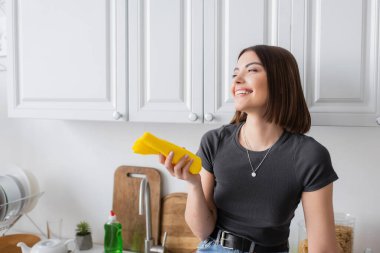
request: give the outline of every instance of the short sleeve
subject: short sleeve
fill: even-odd
[[[333,168],[329,152],[325,147],[310,137],[305,136],[301,142],[295,155],[295,164],[296,174],[303,188],[303,191],[308,192],[315,191],[322,188],[338,179],[337,175]]]
[[[218,131],[216,128],[215,130],[211,130],[205,133],[202,137],[201,141],[200,146],[196,154],[202,159],[202,167],[208,171],[212,173],[213,173],[213,167],[214,159],[216,155],[219,139],[218,135]]]

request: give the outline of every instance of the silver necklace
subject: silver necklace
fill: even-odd
[[[250,158],[248,149],[246,147],[246,152],[250,166],[252,171],[251,175],[252,177],[256,177],[257,173],[256,173],[264,161],[271,150],[272,146],[271,146],[266,153],[264,157],[255,169],[253,168],[252,163]],[[243,136],[245,143],[248,148],[252,150],[252,149],[248,142],[247,141],[245,133],[245,127],[243,130]],[[244,126],[243,124],[243,126],[242,129]]]

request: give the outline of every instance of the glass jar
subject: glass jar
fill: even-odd
[[[334,213],[335,227],[336,237],[338,244],[339,249],[340,248],[341,252],[348,253],[353,253],[354,228],[355,222],[355,218],[349,214],[345,213]],[[308,253],[308,248],[307,233],[304,220],[298,221],[298,253]]]

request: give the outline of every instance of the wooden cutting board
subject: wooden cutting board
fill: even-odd
[[[185,253],[196,252],[197,247],[200,242],[198,238],[194,236],[187,224],[184,216],[187,198],[187,193],[172,193],[165,196],[162,200],[161,213],[161,242],[162,242],[165,231],[167,232],[167,237],[165,247],[169,253]]]
[[[123,248],[126,249],[139,252],[144,252],[144,242],[146,235],[145,215],[139,215],[139,195],[141,178],[133,178],[127,175],[133,173],[146,175],[149,183],[150,189],[151,205],[152,235],[155,245],[157,245],[159,236],[160,203],[161,193],[161,179],[159,171],[153,168],[132,166],[121,166],[116,169],[114,176],[113,207],[113,209],[117,216],[117,218],[122,225],[123,244]]]
[[[37,236],[32,234],[14,234],[10,235],[0,236],[0,252],[3,253],[20,253],[22,252],[21,248],[16,246],[18,242],[23,242],[29,247],[35,246],[34,245],[41,239]]]

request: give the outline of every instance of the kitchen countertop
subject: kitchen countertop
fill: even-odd
[[[94,243],[92,248],[88,250],[81,250],[77,249],[76,252],[83,253],[104,253],[104,244]],[[12,229],[11,233],[9,234],[22,234],[26,232],[24,232]],[[123,250],[123,253],[138,253],[136,252]],[[40,235],[42,234],[32,233],[30,234],[34,234],[40,237],[41,238],[43,238],[44,237]],[[67,238],[65,239],[62,240],[73,239],[75,238],[73,238]]]
[[[82,250],[76,252],[85,253],[103,253],[104,251],[104,246],[100,244],[95,244],[94,243],[93,248],[92,248],[88,250]],[[137,252],[127,251],[123,251],[123,253],[135,253]]]

